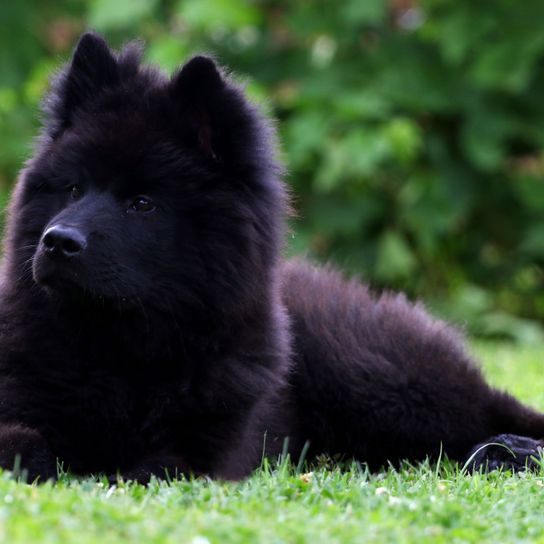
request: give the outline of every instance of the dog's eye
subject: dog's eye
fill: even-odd
[[[154,211],[156,209],[156,205],[154,203],[150,198],[143,196],[139,196],[134,199],[128,210],[130,212],[141,212],[145,213]]]
[[[70,191],[70,195],[72,199],[76,200],[80,198],[82,194],[82,191],[80,186],[76,184],[75,184],[71,186]]]

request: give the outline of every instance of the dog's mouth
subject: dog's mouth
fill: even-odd
[[[36,255],[33,260],[33,265],[32,269],[34,282],[39,286],[43,288],[47,291],[49,290],[61,293],[65,292],[68,294],[74,291],[85,289],[81,281],[81,273],[65,262],[63,266],[59,266],[40,255]]]
[[[106,311],[110,310],[118,312],[138,307],[138,303],[130,297],[119,294],[114,295],[101,292],[97,292],[93,289],[69,279],[55,277],[36,282],[45,294],[52,299],[64,305],[70,306],[75,305],[84,309]]]
[[[34,281],[46,295],[47,297],[64,305],[74,305],[83,306],[106,300],[100,295],[95,295],[92,289],[81,283],[76,275],[64,274],[46,274],[34,272]]]
[[[34,282],[49,296],[68,302],[93,304],[97,304],[103,307],[111,306],[122,307],[131,305],[131,297],[121,292],[116,288],[111,288],[111,292],[107,291],[108,282],[89,282],[84,270],[75,263],[63,263],[59,265],[38,254],[34,258],[32,270]]]

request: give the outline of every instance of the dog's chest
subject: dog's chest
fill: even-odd
[[[109,467],[113,470],[129,465],[155,447],[161,447],[154,443],[164,434],[163,429],[171,413],[175,412],[179,399],[175,398],[176,387],[172,384],[168,385],[150,375],[140,375],[136,373],[129,375],[94,369],[70,373],[61,377],[50,377],[42,383],[40,394],[44,417],[41,423],[46,426],[54,452],[76,471],[86,472],[96,467]]]

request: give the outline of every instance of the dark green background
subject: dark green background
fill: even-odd
[[[30,148],[37,124],[39,100],[46,88],[49,74],[67,59],[79,34],[88,27],[101,31],[115,47],[137,36],[147,41],[146,58],[171,71],[193,52],[211,51],[247,84],[251,96],[277,117],[298,219],[293,222],[289,251],[331,261],[380,287],[406,289],[411,296],[423,298],[434,310],[478,334],[504,336],[527,341],[543,340],[544,298],[544,0],[389,0],[300,1],[182,0],[31,0],[0,2],[0,189],[3,203]]]

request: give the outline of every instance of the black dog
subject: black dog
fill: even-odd
[[[18,454],[31,479],[56,477],[57,459],[75,474],[104,473],[147,482],[151,474],[205,474],[222,478],[241,478],[259,465],[263,452],[276,456],[289,436],[289,452],[296,458],[308,441],[310,457],[326,452],[360,460],[374,467],[404,459],[415,461],[444,452],[452,459],[464,461],[481,441],[502,442],[511,448],[482,448],[472,459],[474,465],[524,467],[538,451],[544,432],[544,417],[487,385],[465,350],[457,333],[399,295],[372,296],[362,284],[344,281],[338,273],[299,262],[282,262],[280,256],[288,203],[270,125],[208,57],[195,57],[169,80],[156,69],[140,66],[139,49],[132,44],[116,55],[97,35],[84,34],[68,67],[57,77],[45,105],[46,120],[35,153],[20,177],[11,202],[2,274],[0,314],[0,466],[11,470]]]

